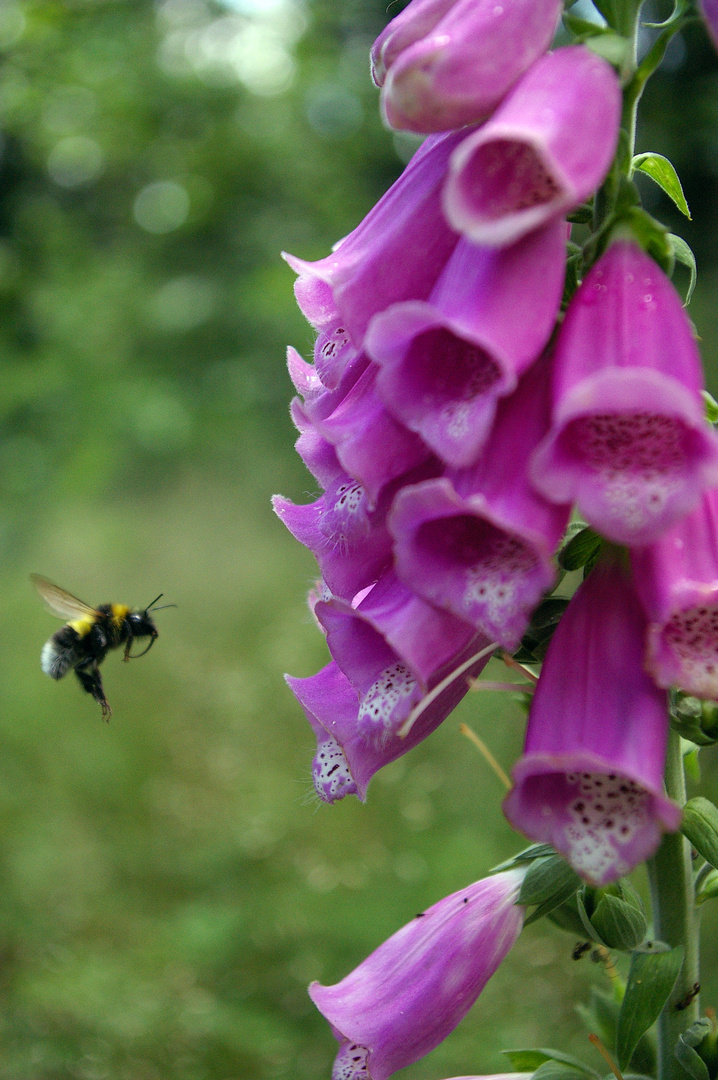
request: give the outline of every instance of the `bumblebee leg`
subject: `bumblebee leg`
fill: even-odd
[[[83,688],[87,692],[101,705],[102,711],[102,718],[108,722],[112,712],[103,690],[101,675],[97,663],[93,661],[86,665],[75,668],[75,673]]]
[[[130,653],[133,642],[133,637],[130,631],[124,650],[124,654],[123,658],[124,662],[128,662],[131,657]]]

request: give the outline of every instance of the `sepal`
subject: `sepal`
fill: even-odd
[[[561,856],[553,852],[549,855],[533,860],[522,883],[516,903],[526,907],[534,906],[534,910],[525,921],[525,926],[548,914],[572,896],[581,885],[581,879]]]
[[[700,747],[712,745],[718,742],[718,702],[703,699],[678,691],[671,694],[670,716],[672,725],[679,735]]]
[[[681,831],[691,844],[706,861],[714,868],[718,868],[718,808],[706,798],[699,796],[689,800],[684,809]]]
[[[645,938],[647,930],[647,922],[639,895],[627,881],[622,880],[602,888],[584,887],[577,897],[578,909],[580,914],[585,917],[585,927],[596,941],[608,948],[626,952],[630,952],[638,947]]]
[[[711,868],[705,877],[701,877],[700,884],[697,884],[696,895],[696,904],[701,904],[708,900],[712,900],[718,898],[718,870]]]

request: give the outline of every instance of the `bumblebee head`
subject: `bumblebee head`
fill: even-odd
[[[137,658],[146,654],[150,649],[159,635],[153,617],[149,614],[151,610],[163,594],[159,594],[147,608],[142,611],[132,612],[127,616],[131,628],[132,638],[140,638],[149,637],[150,641],[144,650],[138,654],[134,654],[133,658]],[[175,607],[174,603],[161,607]],[[127,653],[127,659],[131,654]]]

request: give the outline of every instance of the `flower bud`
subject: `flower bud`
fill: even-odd
[[[383,81],[382,106],[385,118],[390,127],[418,132],[438,132],[481,121],[491,113],[517,80],[551,44],[561,10],[561,0],[504,0],[500,5],[493,0],[455,0],[449,5],[444,0],[414,1],[393,22],[400,23],[393,34],[391,22],[377,42],[372,53],[375,78],[380,85]]]

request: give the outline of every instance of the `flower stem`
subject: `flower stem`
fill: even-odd
[[[648,863],[655,936],[673,947],[679,945],[684,947],[684,964],[675,986],[658,1022],[659,1048],[658,1080],[687,1080],[688,1075],[674,1056],[674,1048],[680,1035],[699,1017],[698,997],[679,1010],[676,1006],[689,998],[690,991],[699,980],[699,957],[698,918],[695,904],[690,845],[680,832],[665,835],[656,854]],[[679,734],[672,731],[669,736],[665,778],[668,796],[682,805],[686,802],[685,779]]]

